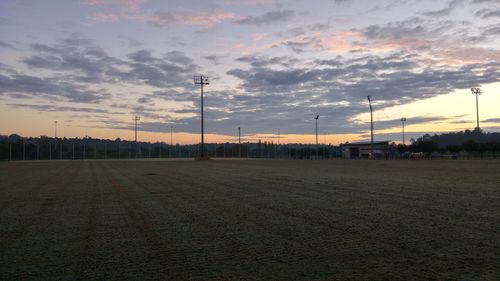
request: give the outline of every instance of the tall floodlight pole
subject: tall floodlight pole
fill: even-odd
[[[170,159],[172,155],[171,152],[173,148],[173,126],[170,126],[170,146],[169,153],[169,157]]]
[[[239,157],[240,159],[242,155],[241,142],[241,129],[242,128],[238,127],[238,134],[239,150]]]
[[[370,113],[370,119],[371,137],[371,143],[370,141],[371,146],[370,151],[371,149],[371,153],[370,157],[373,157],[373,111],[371,103],[371,98],[372,97],[368,96],[367,97],[369,103]]]
[[[402,140],[404,146],[405,144],[405,122],[408,120],[404,117],[399,120],[402,122]]]
[[[316,141],[316,145],[318,145],[318,123],[319,115],[317,115],[314,117],[315,121],[315,127]]]
[[[472,88],[471,87],[471,92],[476,95],[476,105],[477,121],[477,125],[476,129],[478,130],[480,129],[479,122],[479,112],[478,101],[478,97],[482,92],[480,88],[476,87]]]
[[[209,85],[209,81],[207,77],[201,75],[199,76],[194,76],[194,82],[195,86],[196,84],[200,85],[201,101],[200,105],[201,117],[201,139],[200,154],[201,158],[204,158],[205,154],[204,153],[204,112],[203,105],[204,107],[203,94],[203,85]]]
[[[134,140],[135,144],[134,143],[135,147],[135,157],[137,157],[137,146],[138,148],[137,141],[137,134],[138,122],[140,119],[140,117],[139,116],[135,116],[135,118],[133,119],[135,123],[135,142]]]
[[[280,143],[280,129],[278,129],[278,146]]]
[[[57,127],[58,121],[54,121],[54,127],[55,125],[54,130],[55,128],[54,135],[54,152],[56,156],[57,154]]]

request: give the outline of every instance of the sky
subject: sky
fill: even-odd
[[[16,133],[25,136],[54,135],[57,120],[59,136],[134,139],[134,116],[140,117],[138,139],[145,141],[169,141],[171,129],[176,143],[196,143],[200,141],[200,86],[193,83],[193,75],[206,75],[211,83],[204,87],[205,142],[235,141],[240,126],[243,141],[303,142],[312,144],[315,139],[315,115],[319,114],[318,127],[320,144],[333,144],[369,139],[370,117],[367,96],[371,96],[374,113],[375,140],[402,141],[401,117],[405,117],[406,140],[428,134],[472,129],[476,128],[476,99],[469,88],[480,87],[483,93],[479,97],[480,128],[487,132],[500,131],[500,0],[453,0],[449,1],[405,0],[325,0],[319,1],[283,0],[181,0],[46,0],[2,0],[0,4],[0,135]]]

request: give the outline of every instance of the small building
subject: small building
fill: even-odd
[[[370,142],[357,142],[355,143],[346,143],[341,145],[343,158],[349,159],[366,158],[370,158],[372,147]],[[373,142],[373,157],[379,158],[381,157],[385,157],[390,153],[390,148],[389,141],[379,141],[377,142]]]

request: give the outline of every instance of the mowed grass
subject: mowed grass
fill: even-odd
[[[276,161],[83,161],[12,163],[0,163],[0,280],[63,280],[79,279],[142,280],[155,279],[166,280],[418,280],[441,279],[466,280],[500,280],[500,161]]]

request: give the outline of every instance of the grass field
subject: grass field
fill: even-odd
[[[276,161],[76,161],[16,163],[0,163],[0,280],[128,279],[211,280],[379,280],[411,279],[500,280],[500,161]]]

